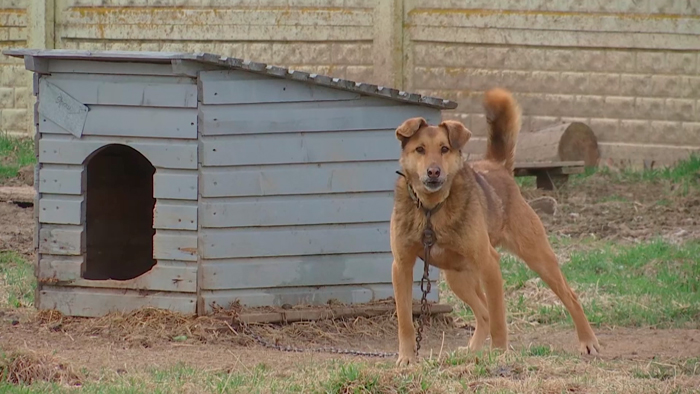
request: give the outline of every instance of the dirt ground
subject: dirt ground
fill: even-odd
[[[263,363],[283,373],[287,369],[334,358],[353,358],[331,354],[306,354],[284,353],[263,348],[219,321],[201,320],[187,322],[164,320],[161,336],[144,337],[136,325],[126,331],[105,320],[68,318],[42,315],[32,311],[0,310],[0,343],[4,351],[21,350],[52,354],[72,362],[76,367],[117,374],[139,370],[145,367],[165,367],[184,362],[194,367],[212,370],[235,368],[244,360],[247,366]],[[659,194],[648,184],[621,185],[612,183],[602,178],[587,181],[585,187],[549,192],[530,190],[524,193],[528,199],[547,194],[558,199],[557,214],[542,217],[550,233],[574,237],[589,236],[619,242],[633,242],[661,235],[671,241],[700,237],[700,196],[675,197],[666,204],[658,204]],[[395,318],[389,316],[368,321],[354,321],[299,324],[279,330],[259,328],[266,338],[297,346],[332,346],[365,350],[395,352],[397,346]],[[617,328],[596,329],[603,348],[603,360],[640,360],[692,357],[700,355],[700,330],[668,330]],[[14,250],[33,262],[33,208],[0,202],[0,250]],[[512,344],[516,349],[533,345],[550,346],[568,352],[576,352],[577,347],[574,329],[541,328],[511,332]],[[470,336],[469,328],[443,322],[436,322],[426,329],[428,342],[423,345],[422,355],[435,354],[465,346]],[[183,329],[191,333],[184,342],[172,341],[172,335]]]

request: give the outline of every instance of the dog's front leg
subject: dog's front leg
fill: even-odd
[[[415,350],[414,346],[415,334],[412,318],[412,297],[413,267],[415,263],[415,258],[412,262],[395,258],[392,265],[392,280],[398,323],[399,351],[399,355],[396,364],[399,366],[405,366],[411,363],[415,362]]]

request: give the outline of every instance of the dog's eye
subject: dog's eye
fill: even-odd
[[[420,146],[416,148],[416,152],[418,152],[420,154],[424,154],[425,152],[425,148],[421,146]]]
[[[441,152],[444,154],[449,152],[449,148],[447,146],[443,146],[441,149]]]

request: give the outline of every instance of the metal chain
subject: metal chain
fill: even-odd
[[[339,349],[334,347],[304,348],[289,346],[284,346],[276,344],[272,344],[253,332],[246,326],[242,324],[243,332],[252,338],[258,343],[264,347],[287,352],[296,352],[300,353],[305,352],[323,353],[344,354],[360,356],[385,358],[390,357],[397,357],[398,353],[382,352],[372,352],[355,350]]]
[[[431,222],[431,218],[432,210],[426,210],[426,226],[423,232],[422,241],[424,248],[424,266],[423,275],[421,279],[421,289],[422,293],[421,302],[421,312],[418,325],[416,340],[416,357],[421,347],[422,335],[424,326],[427,322],[430,312],[431,307],[427,300],[427,296],[431,290],[431,282],[429,276],[429,268],[430,250],[435,242],[435,234]]]
[[[431,219],[432,213],[440,208],[441,204],[430,210],[425,210],[426,218],[426,226],[422,235],[422,241],[424,248],[424,266],[423,275],[421,279],[421,288],[422,294],[421,301],[421,313],[419,319],[416,340],[416,357],[421,347],[422,335],[423,329],[427,322],[431,310],[431,306],[427,301],[427,297],[431,290],[431,282],[429,276],[429,267],[430,251],[436,240],[435,233],[432,226]],[[264,347],[287,352],[308,352],[323,353],[344,354],[361,356],[385,358],[398,356],[397,352],[372,352],[344,349],[340,349],[333,347],[307,348],[288,346],[284,346],[270,343],[251,331],[246,325],[242,325],[243,332]],[[422,208],[420,201],[416,201],[419,208]],[[399,175],[404,176],[401,172],[397,171]]]

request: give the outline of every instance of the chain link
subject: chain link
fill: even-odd
[[[426,226],[423,232],[422,241],[424,248],[424,266],[423,275],[421,279],[421,289],[422,293],[421,300],[421,312],[418,324],[416,340],[416,357],[421,347],[423,329],[426,324],[429,316],[431,307],[427,300],[427,296],[431,290],[431,282],[429,276],[429,267],[430,251],[435,242],[435,234],[431,222],[431,217],[432,211],[428,210],[426,213]]]
[[[394,352],[374,352],[354,350],[345,349],[341,349],[333,347],[307,348],[280,345],[271,343],[254,333],[246,326],[242,324],[243,332],[264,347],[286,352],[296,352],[300,353],[307,352],[322,353],[343,354],[360,356],[386,358],[399,356]]]

